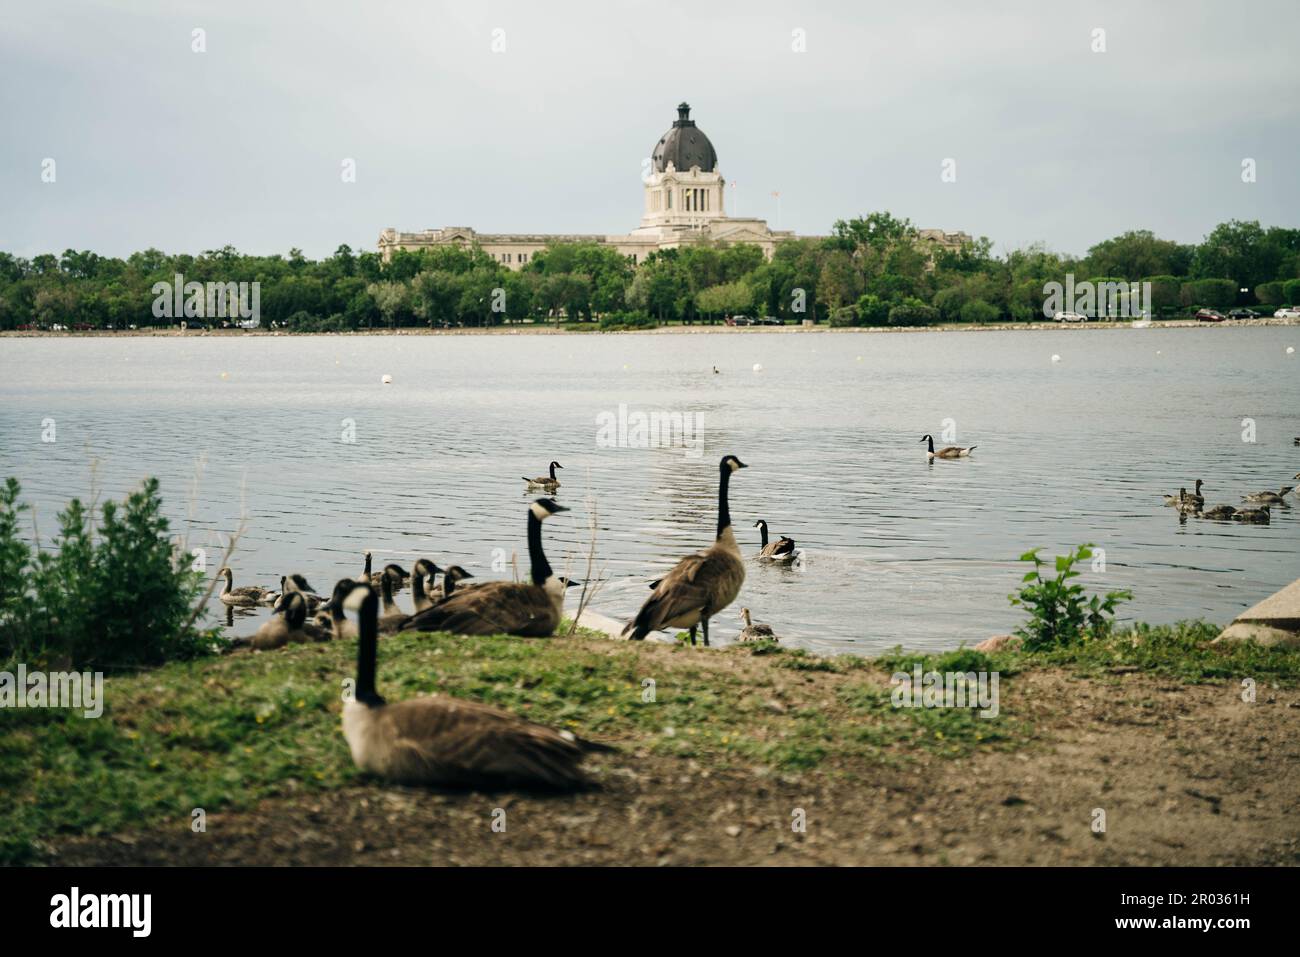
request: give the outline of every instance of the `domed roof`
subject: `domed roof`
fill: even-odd
[[[664,172],[668,163],[672,163],[677,171],[685,171],[697,166],[704,172],[713,172],[717,166],[717,154],[708,138],[689,117],[690,107],[684,102],[678,105],[678,118],[670,129],[659,139],[651,155],[654,172]]]

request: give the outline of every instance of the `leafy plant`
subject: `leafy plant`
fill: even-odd
[[[1041,651],[1075,644],[1090,638],[1097,639],[1109,636],[1113,629],[1115,610],[1121,601],[1131,600],[1133,594],[1125,589],[1087,597],[1083,586],[1072,581],[1081,576],[1074,566],[1093,557],[1092,544],[1084,544],[1066,555],[1055,557],[1055,577],[1043,577],[1043,568],[1047,563],[1038,556],[1038,548],[1020,555],[1020,560],[1034,562],[1034,570],[1024,575],[1020,592],[1008,596],[1011,604],[1027,607],[1030,619],[1014,632],[1023,639],[1025,651]]]
[[[19,518],[28,507],[19,501],[20,483],[10,477],[0,493],[0,661],[68,659],[74,666],[109,670],[159,664],[167,660],[194,657],[211,649],[216,633],[193,627],[194,609],[204,586],[202,574],[189,568],[189,560],[172,543],[156,479],[150,479],[121,503],[105,502],[96,528],[94,511],[75,498],[58,517],[60,530],[53,551],[30,547],[20,536]]]

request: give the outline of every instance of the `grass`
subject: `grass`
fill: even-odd
[[[1202,623],[1139,629],[1066,652],[986,655],[967,648],[935,656],[895,652],[878,659],[825,658],[764,643],[710,651],[668,644],[615,642],[580,631],[576,637],[541,640],[409,634],[382,640],[379,687],[392,701],[435,691],[487,702],[527,717],[620,747],[609,763],[634,762],[638,753],[689,758],[707,767],[764,766],[785,776],[811,773],[852,776],[866,764],[906,761],[917,752],[956,758],[982,749],[1009,750],[1027,745],[1034,731],[1013,676],[1032,667],[1062,667],[1092,675],[1133,667],[1196,682],[1248,676],[1293,684],[1300,676],[1300,655],[1245,646],[1207,646],[1217,629]],[[61,835],[113,833],[140,826],[188,828],[193,808],[215,813],[247,808],[264,798],[331,790],[360,782],[339,729],[342,682],[353,675],[355,644],[298,645],[268,653],[239,653],[106,678],[104,715],[95,721],[58,709],[6,712],[0,757],[0,864],[42,858],[44,841]],[[926,670],[1000,672],[1000,717],[990,721],[967,709],[894,708],[888,676],[918,663]],[[646,703],[647,680],[653,680],[654,702]]]

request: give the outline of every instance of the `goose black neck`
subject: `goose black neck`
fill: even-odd
[[[542,585],[552,576],[552,570],[543,552],[541,536],[542,520],[530,510],[528,518],[527,536],[528,541],[532,583],[536,585]]]
[[[387,569],[381,575],[381,592],[384,606],[387,607],[392,601],[392,584]]]
[[[932,436],[927,436],[928,450],[930,453],[934,452],[934,445]]]
[[[370,553],[366,553],[365,558],[364,573],[367,578],[372,574],[372,557]]]
[[[759,527],[761,536],[761,546],[765,548],[768,544],[768,528],[766,522],[764,521],[759,523]]]
[[[551,480],[556,480],[556,466],[554,462],[552,462],[549,467],[549,476]]]
[[[728,497],[729,481],[732,469],[725,463],[721,467],[718,498],[718,513],[717,536],[719,539],[731,524]]]
[[[363,599],[360,607],[358,625],[359,635],[357,669],[357,685],[355,691],[356,700],[369,706],[376,706],[385,703],[378,694],[375,685],[376,677],[378,600],[372,592]]]

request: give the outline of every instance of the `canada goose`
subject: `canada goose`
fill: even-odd
[[[536,489],[541,489],[548,492],[554,492],[560,487],[560,483],[555,474],[556,468],[563,468],[557,461],[551,461],[549,468],[549,477],[541,477],[533,478],[523,477],[529,490]]]
[[[253,636],[249,643],[254,650],[270,650],[292,643],[329,640],[332,633],[315,622],[306,620],[307,606],[301,592],[292,591],[287,594],[280,610],[273,614],[270,620],[264,623]]]
[[[1277,504],[1286,505],[1285,496],[1294,490],[1292,486],[1282,486],[1279,493],[1275,493],[1267,491],[1254,493],[1243,496],[1243,501],[1251,503],[1273,505]]]
[[[643,640],[649,632],[667,628],[689,628],[691,645],[695,644],[696,628],[702,625],[704,645],[709,646],[709,618],[730,604],[739,592],[745,578],[745,567],[731,525],[728,496],[729,480],[733,471],[748,467],[732,454],[720,460],[717,531],[714,542],[709,548],[683,559],[659,581],[633,621],[624,628],[623,635],[633,640]]]
[[[316,619],[319,624],[332,629],[333,636],[336,640],[353,639],[357,638],[358,634],[355,624],[347,619],[344,613],[344,603],[358,583],[356,579],[344,578],[337,582],[328,601],[321,605]]]
[[[385,568],[379,584],[382,603],[379,621],[379,629],[381,633],[386,635],[398,633],[409,616],[400,609],[393,599],[393,591],[398,578],[399,566],[389,564]]]
[[[443,580],[442,584],[435,586],[431,583],[426,588],[426,593],[431,602],[439,602],[451,596],[460,580],[475,577],[462,567],[458,565],[453,565],[443,571]]]
[[[793,559],[795,552],[795,542],[790,538],[783,536],[776,541],[769,543],[768,538],[768,526],[766,521],[761,519],[756,522],[754,527],[760,528],[761,544],[758,558],[776,561],[789,561]]]
[[[442,631],[473,635],[510,634],[529,637],[551,636],[561,620],[565,588],[571,583],[555,576],[543,552],[541,534],[542,522],[553,514],[570,510],[547,498],[540,498],[529,506],[527,525],[531,581],[526,583],[496,581],[483,583],[474,588],[456,589],[450,596],[404,621],[401,626],[403,630]]]
[[[281,590],[279,595],[275,600],[273,606],[277,611],[290,593],[296,592],[302,595],[306,603],[308,614],[314,615],[325,600],[312,588],[303,575],[296,573],[286,576],[281,576]]]
[[[762,623],[754,624],[751,620],[749,608],[742,608],[740,616],[745,623],[745,628],[739,633],[739,640],[743,642],[761,640],[776,641],[780,640],[769,625]]]
[[[1264,505],[1257,508],[1238,509],[1232,516],[1234,520],[1253,523],[1267,524],[1271,521],[1270,506]]]
[[[1199,511],[1203,502],[1201,498],[1199,502],[1187,493],[1185,488],[1180,488],[1179,496],[1174,506],[1179,513],[1184,514],[1192,514]]]
[[[378,600],[371,585],[358,583],[347,600],[347,605],[359,607],[359,635],[355,694],[343,704],[342,729],[356,767],[395,782],[468,787],[531,786],[572,789],[588,783],[579,766],[585,752],[613,749],[527,721],[499,708],[442,695],[417,698],[390,704],[376,692],[376,677]]]
[[[401,566],[394,564],[386,565],[384,571],[376,573],[372,572],[372,553],[368,550],[364,552],[365,560],[363,575],[374,587],[379,588],[383,578],[388,569],[393,569],[396,576],[392,582],[394,589],[399,590],[405,586],[410,576]]]
[[[1226,504],[1222,504],[1200,512],[1199,517],[1210,519],[1219,520],[1232,519],[1237,511],[1235,507]]]
[[[411,585],[412,589],[412,599],[415,611],[418,612],[432,605],[428,591],[432,584],[434,578],[441,569],[434,563],[421,557],[413,564]]]
[[[926,434],[920,441],[928,443],[927,460],[931,461],[937,458],[950,459],[964,457],[969,457],[971,453],[978,446],[965,447],[949,446],[935,451],[932,435]]]
[[[1186,494],[1185,488],[1180,488],[1179,494],[1175,495],[1164,495],[1164,504],[1167,506],[1173,506],[1186,499],[1192,500],[1195,505],[1200,506],[1204,504],[1204,498],[1201,493],[1201,488],[1203,484],[1203,480],[1197,479],[1195,485],[1195,492],[1190,495]]]
[[[217,573],[218,577],[224,576],[226,580],[225,587],[218,597],[226,605],[248,607],[272,603],[275,599],[275,594],[270,590],[260,586],[242,586],[238,588],[233,588],[233,573],[229,566],[223,566]]]

